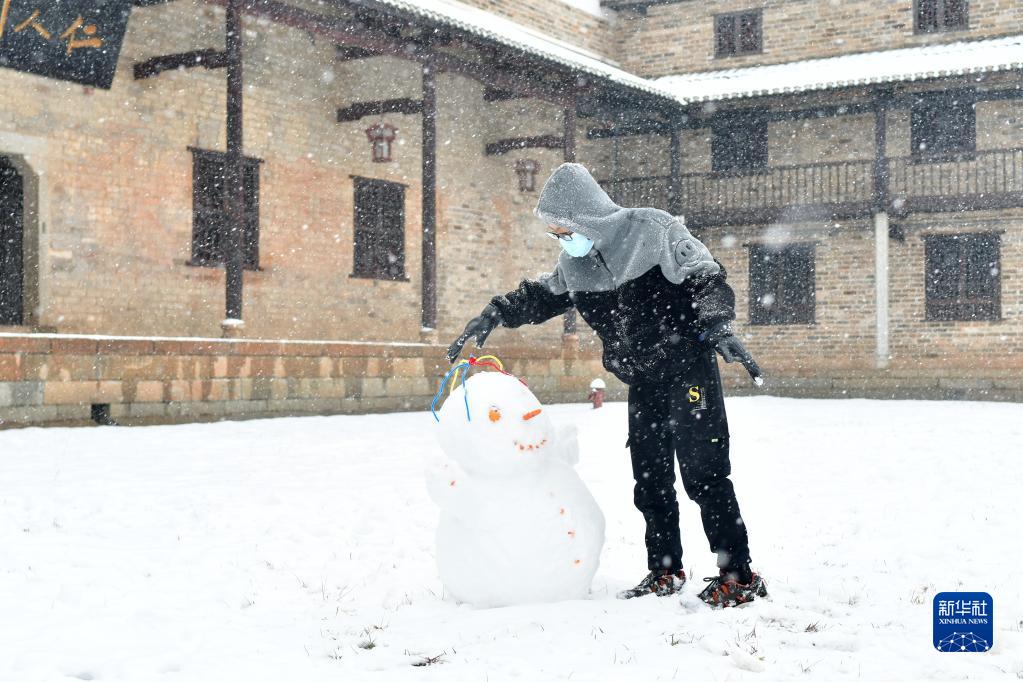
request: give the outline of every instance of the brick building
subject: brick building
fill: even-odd
[[[1004,0],[861,0],[839,3],[787,0],[634,1],[250,0],[242,13],[241,79],[235,92],[245,111],[232,129],[225,87],[227,0],[136,0],[132,9],[112,85],[107,90],[0,68],[0,227],[0,419],[11,424],[100,417],[154,419],[423,407],[443,369],[442,346],[495,293],[549,267],[557,252],[530,214],[539,184],[566,157],[585,163],[620,203],[657,205],[682,215],[728,269],[739,300],[737,326],[769,375],[768,391],[788,394],[1003,398],[1023,397],[1020,276],[1023,265],[1023,108],[1020,104],[1023,6]],[[579,398],[600,368],[591,334],[566,322],[494,334],[493,343],[545,398]],[[231,131],[241,136],[238,250],[228,244]],[[245,267],[241,288],[227,286],[223,260]],[[27,4],[13,1],[7,34],[24,23]],[[734,391],[747,386],[741,372],[726,368]]]

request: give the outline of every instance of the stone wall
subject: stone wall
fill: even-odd
[[[359,343],[335,341],[253,341],[189,338],[160,338],[0,333],[0,428],[52,424],[88,424],[93,405],[109,406],[109,416],[121,425],[297,415],[427,410],[448,364],[443,357],[444,347],[417,343]],[[767,393],[803,397],[852,397],[1011,400],[1023,400],[1023,363],[997,359],[980,365],[962,356],[948,356],[940,375],[911,361],[886,370],[873,369],[855,356],[869,353],[862,338],[846,342],[837,321],[824,319],[819,333],[830,351],[811,362],[801,362],[794,347],[785,366],[774,355],[760,354],[768,380],[764,390],[753,389],[742,367],[720,363],[728,395]],[[625,399],[625,388],[602,369],[597,349],[586,340],[561,346],[501,346],[490,349],[545,402],[584,402],[590,381],[598,376],[607,380],[609,399]],[[760,351],[769,343],[784,343],[775,330],[764,336],[745,328],[750,347]]]
[[[707,0],[703,2],[683,2],[650,6],[645,16],[620,14],[614,30],[617,42],[615,50],[624,68],[647,77],[741,67],[847,54],[1016,34],[1023,23],[1023,5],[1016,0],[969,0],[969,29],[932,34],[914,34],[913,0],[849,0],[837,1],[811,0]],[[763,53],[725,58],[714,58],[714,14],[763,8]]]
[[[355,413],[402,410],[427,410],[442,376],[449,368],[443,347],[417,343],[359,343],[335,341],[253,341],[210,339],[0,333],[0,427],[63,422],[87,423],[93,404],[109,404],[111,417],[121,423],[134,423],[307,414]],[[564,349],[559,345],[545,348],[504,346],[495,349],[509,370],[525,379],[544,401],[585,401],[591,379],[605,375],[595,354]],[[621,396],[621,385],[608,378],[612,394]]]

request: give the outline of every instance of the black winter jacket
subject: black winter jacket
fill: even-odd
[[[545,285],[535,280],[523,280],[516,290],[493,298],[491,302],[500,312],[505,327],[513,328],[526,324],[539,324],[563,313],[574,307],[603,342],[603,366],[627,384],[663,381],[686,373],[694,359],[713,350],[699,341],[699,334],[735,318],[734,293],[726,281],[726,272],[723,266],[718,274],[685,280],[675,285],[664,277],[657,265],[644,274],[610,291],[594,292],[577,291],[558,295],[551,293]]]

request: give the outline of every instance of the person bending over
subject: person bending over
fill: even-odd
[[[563,249],[554,271],[522,282],[514,291],[494,297],[448,349],[447,358],[453,363],[470,337],[481,347],[496,326],[515,328],[525,324],[540,324],[574,308],[603,341],[603,366],[628,385],[628,442],[635,481],[634,502],[646,521],[645,540],[649,573],[637,586],[619,593],[620,599],[652,594],[663,596],[679,593],[685,583],[673,462],[677,455],[685,492],[700,508],[704,529],[720,573],[708,578],[699,598],[713,606],[733,606],[768,596],[763,578],[751,570],[747,532],[730,478],[729,434],[715,350],[728,362],[742,361],[758,386],[762,381],[759,368],[729,326],[734,317],[734,293],[726,281],[726,270],[677,218],[654,208],[622,208],[612,201],[582,165],[567,162],[556,169],[543,187],[534,211]]]

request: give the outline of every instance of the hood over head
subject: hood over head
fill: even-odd
[[[721,270],[708,249],[687,230],[682,221],[659,209],[651,208],[625,208],[615,204],[582,164],[564,163],[554,171],[543,187],[534,214],[543,221],[581,234],[594,241],[594,248],[587,256],[575,257],[562,253],[554,271],[540,278],[556,295],[568,291],[609,291],[644,274],[653,267],[659,265],[665,277],[676,284],[693,275],[713,275]]]
[[[606,243],[618,224],[616,214],[622,210],[606,193],[582,165],[574,163],[565,163],[555,170],[543,187],[534,212],[536,216],[547,223],[580,233],[593,240],[597,248]]]

